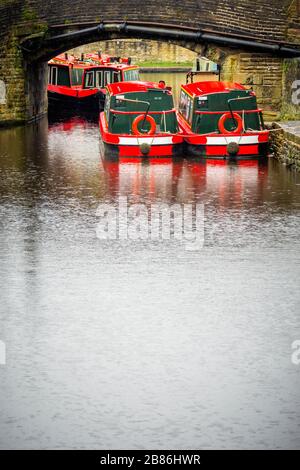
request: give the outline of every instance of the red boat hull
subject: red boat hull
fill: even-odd
[[[113,134],[108,131],[104,113],[101,113],[99,122],[100,132],[102,139],[104,154],[107,157],[140,157],[144,158],[153,157],[179,156],[182,152],[183,138],[180,134],[156,134],[152,136],[141,136],[124,134],[120,135]],[[146,153],[142,151],[143,144],[147,144],[150,149]]]
[[[268,152],[269,132],[268,130],[246,132],[240,135],[235,133],[217,134],[194,134],[182,117],[178,113],[178,121],[180,129],[184,136],[185,145],[187,153],[193,156],[199,156],[209,158],[228,158],[232,156],[228,150],[228,144],[233,142],[238,145],[238,152],[233,156],[240,158],[248,158],[262,156],[266,156]]]
[[[57,107],[67,109],[73,109],[82,108],[88,111],[94,111],[98,112],[103,110],[105,98],[105,94],[102,90],[92,89],[84,89],[80,87],[72,87],[60,86],[48,85],[48,95],[49,107],[53,106],[56,110]]]

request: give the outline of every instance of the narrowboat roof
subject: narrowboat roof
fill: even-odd
[[[94,63],[87,60],[82,61],[78,59],[73,57],[73,56],[67,59],[61,55],[56,57],[52,59],[48,62],[49,65],[73,67],[78,67],[86,69],[91,68],[106,68],[104,69],[110,68],[116,70],[128,70],[139,69],[138,65],[129,65],[125,63],[108,62],[104,63]]]
[[[58,57],[55,57],[49,61],[48,60],[48,65],[63,66],[70,67],[68,66],[86,68],[90,67],[90,63],[80,61],[79,59],[78,61],[76,60],[66,59],[60,56],[56,56]]]
[[[147,92],[150,89],[155,89],[163,91],[167,91],[170,95],[170,91],[161,88],[158,83],[153,82],[141,81],[135,81],[129,82],[131,81],[127,82],[118,82],[108,85],[107,88],[110,94],[113,95],[117,95],[121,93]]]
[[[91,60],[97,63],[102,64],[108,63],[113,64],[113,63],[131,65],[131,58],[127,57],[114,57],[107,54],[103,54],[99,55],[100,54],[94,52],[92,53],[83,54],[84,59],[87,60]]]
[[[86,65],[91,68],[97,68],[101,69],[103,68],[108,69],[106,68],[117,70],[132,70],[137,69],[140,67],[137,65],[130,65],[130,66],[126,64],[107,63],[105,64],[95,64],[91,63]]]
[[[91,68],[91,64],[81,62],[71,63],[73,62],[64,61],[66,62],[61,61],[57,61],[53,59],[48,62],[49,67],[51,65],[57,67],[68,67],[76,68],[87,69]]]
[[[221,93],[228,92],[234,90],[247,90],[244,86],[238,83],[224,81],[222,82],[204,81],[202,82],[197,82],[185,85],[182,85],[182,89],[186,91],[187,93],[193,97],[198,96],[205,95],[213,93]]]

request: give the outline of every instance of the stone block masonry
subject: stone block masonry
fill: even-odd
[[[118,19],[153,22],[157,24],[162,23],[200,27],[206,27],[212,30],[219,31],[235,32],[274,39],[284,39],[286,32],[287,12],[284,4],[290,3],[290,0],[232,0],[186,0],[182,1],[174,0],[149,0],[143,2],[128,0],[116,0],[112,2],[101,0],[88,0],[83,4],[82,0],[51,0],[47,2],[43,0],[26,0],[27,9],[36,13],[40,19],[46,20],[49,25],[77,22],[91,22],[105,20],[112,21]]]
[[[73,49],[70,52],[80,57],[81,53],[86,52],[99,51],[114,56],[131,57],[134,63],[149,62],[156,63],[167,62],[179,64],[194,63],[197,56],[197,53],[182,47],[167,42],[148,40],[148,41],[136,39],[115,40],[104,41],[83,46]]]
[[[4,93],[4,97],[0,95],[0,126],[19,123],[35,119],[44,114],[47,110],[46,79],[46,64],[38,63],[31,65],[26,63],[19,45],[22,38],[45,31],[47,28],[46,23],[38,20],[37,13],[28,6],[28,2],[21,0],[0,0],[0,79],[2,94]]]
[[[296,171],[300,171],[300,121],[285,121],[287,122],[275,123],[272,124],[272,128],[276,131],[271,133],[271,151],[278,160],[289,167],[296,170]]]
[[[238,82],[246,85],[250,85],[256,93],[258,105],[263,109],[266,121],[271,121],[279,118],[282,98],[282,79],[283,67],[281,58],[272,57],[266,54],[241,53],[237,54],[229,54],[225,59],[222,69],[221,79]]]

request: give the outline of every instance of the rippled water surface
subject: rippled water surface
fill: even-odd
[[[37,125],[0,131],[0,338],[6,345],[6,365],[0,365],[0,448],[179,448],[300,448],[300,366],[291,364],[292,342],[300,337],[299,310],[299,205],[300,179],[272,159],[260,162],[187,161],[106,162],[100,156],[98,125],[81,118],[48,124],[46,119]],[[105,202],[117,207],[120,196],[127,196],[129,203],[144,203],[147,207],[156,202],[205,204],[205,240],[203,249],[188,251],[184,243],[170,239],[156,242],[147,240],[103,241],[96,237],[98,204]]]

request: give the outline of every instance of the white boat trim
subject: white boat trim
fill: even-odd
[[[173,137],[164,136],[162,137],[119,137],[119,145],[140,145],[144,143],[151,145],[162,145],[173,144]]]
[[[218,137],[207,137],[207,141],[206,144],[209,145],[227,145],[231,142],[232,142],[243,145],[244,144],[255,144],[259,143],[258,135],[252,135],[250,136],[238,136]]]

